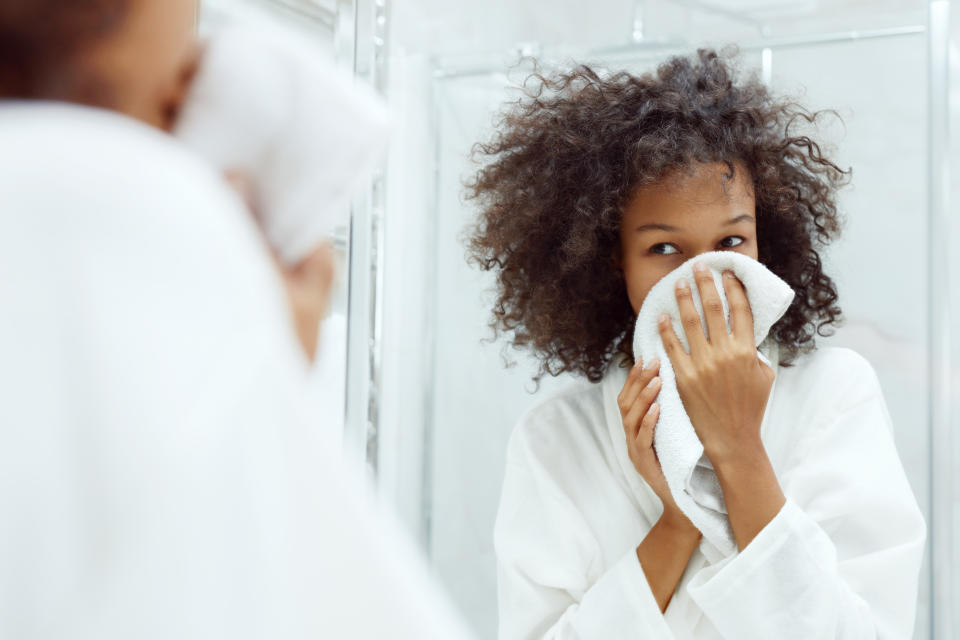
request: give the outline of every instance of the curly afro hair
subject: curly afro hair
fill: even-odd
[[[509,334],[513,348],[531,350],[541,364],[535,380],[569,371],[598,382],[613,358],[622,353],[631,358],[634,317],[622,273],[612,266],[623,208],[637,189],[697,163],[719,162],[746,167],[754,188],[759,260],[797,292],[792,304],[770,333],[780,346],[780,363],[788,367],[799,354],[813,350],[823,327],[842,320],[835,283],[824,273],[818,251],[839,233],[841,225],[835,200],[837,189],[848,181],[850,174],[825,157],[818,143],[795,129],[798,124],[815,124],[818,116],[793,101],[775,98],[755,75],[737,83],[729,52],[700,49],[695,56],[672,56],[654,72],[638,76],[625,72],[602,75],[586,64],[545,76],[535,68],[524,85],[524,94],[501,113],[492,140],[474,146],[481,167],[467,183],[467,198],[480,204],[477,222],[468,229],[468,258],[485,271],[495,271],[498,290],[491,323],[495,336]]]

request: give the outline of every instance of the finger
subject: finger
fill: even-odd
[[[689,345],[691,355],[696,357],[706,351],[708,345],[706,339],[699,316],[695,308],[692,297],[692,291],[688,281],[684,278],[680,278],[675,289],[675,294],[678,304],[681,324]]]
[[[636,432],[643,417],[646,413],[659,392],[661,387],[661,379],[655,376],[642,390],[628,411],[624,419],[625,426],[629,437],[636,437]]]
[[[697,262],[694,266],[694,276],[698,289],[706,323],[710,343],[717,344],[730,338],[723,309],[723,303],[715,283],[713,273],[704,262]]]
[[[637,437],[637,431],[640,427],[640,421],[650,407],[650,403],[660,389],[659,383],[654,383],[654,388],[652,394],[642,395],[638,396],[623,416],[623,430],[627,437],[627,440],[632,440]],[[643,390],[650,388],[649,383]]]
[[[633,391],[637,386],[638,380],[642,374],[642,369],[638,363],[631,367],[628,373],[627,379],[617,398],[618,407],[622,416],[625,416],[629,409],[632,405]]]
[[[618,404],[622,416],[626,414],[632,406],[636,398],[642,390],[657,373],[659,369],[659,362],[656,358],[652,358],[646,369],[641,368],[638,364],[631,368],[627,379],[621,392],[618,396]]]
[[[738,278],[730,271],[726,271],[723,278],[723,284],[727,297],[730,310],[731,330],[735,340],[753,345],[754,339],[754,331],[752,311],[744,287]]]
[[[655,426],[659,417],[660,407],[659,403],[654,402],[649,408],[643,417],[636,436],[636,444],[638,448],[645,449],[652,449],[654,432]]]
[[[637,399],[637,403],[641,405],[644,412],[646,411],[656,398],[662,386],[662,378],[658,376],[654,376],[650,381],[642,390]]]
[[[646,414],[649,410],[649,405],[643,404],[637,401],[628,413],[624,420],[626,434],[628,441],[636,441],[638,436],[638,432],[641,427],[641,423]]]
[[[658,329],[667,355],[675,371],[683,371],[687,360],[691,357],[684,350],[682,345],[677,337],[669,318],[666,314],[662,314],[659,320]]]

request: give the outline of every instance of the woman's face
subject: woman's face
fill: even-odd
[[[119,29],[83,54],[80,67],[102,78],[109,91],[105,106],[166,130],[172,126],[177,111],[186,93],[199,52],[195,31],[198,0],[131,0],[129,13]]]
[[[675,173],[654,184],[638,189],[623,211],[620,232],[620,253],[617,260],[623,271],[629,299],[636,315],[648,292],[659,279],[689,259],[702,253],[717,250],[735,251],[758,260],[755,215],[755,200],[748,171],[741,165],[735,163],[734,180],[723,181],[729,170],[725,163],[700,164],[692,173],[681,172]]]

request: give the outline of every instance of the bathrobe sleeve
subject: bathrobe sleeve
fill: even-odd
[[[627,551],[605,571],[601,571],[599,545],[578,510],[551,480],[550,475],[529,453],[516,429],[508,450],[508,460],[494,535],[498,566],[499,640],[530,639],[596,639],[637,638],[643,640],[669,640],[673,636],[658,606],[633,547]]]
[[[788,501],[777,514],[743,551],[700,571],[691,581],[687,590],[724,638],[740,640],[759,639],[902,639],[912,637],[918,592],[918,580],[926,534],[925,522],[910,488],[894,444],[891,421],[876,374],[866,360],[851,350],[843,349],[835,371],[835,393],[818,415],[825,415],[800,436],[793,454],[779,478]]]

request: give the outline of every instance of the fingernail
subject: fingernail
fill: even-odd
[[[677,281],[676,285],[678,289],[684,289],[688,287],[688,284],[686,280],[687,279],[681,278]]]
[[[703,272],[707,270],[707,266],[704,262],[700,261],[701,262],[696,262],[694,265],[694,269],[699,272]]]
[[[726,271],[724,271],[724,276],[728,278],[733,278],[734,276],[733,272],[728,270]]]
[[[667,322],[668,316],[665,314],[660,314],[659,318],[658,319],[659,323],[663,324]]]
[[[658,358],[654,358],[646,365],[648,370],[656,368],[659,364],[659,362]]]

